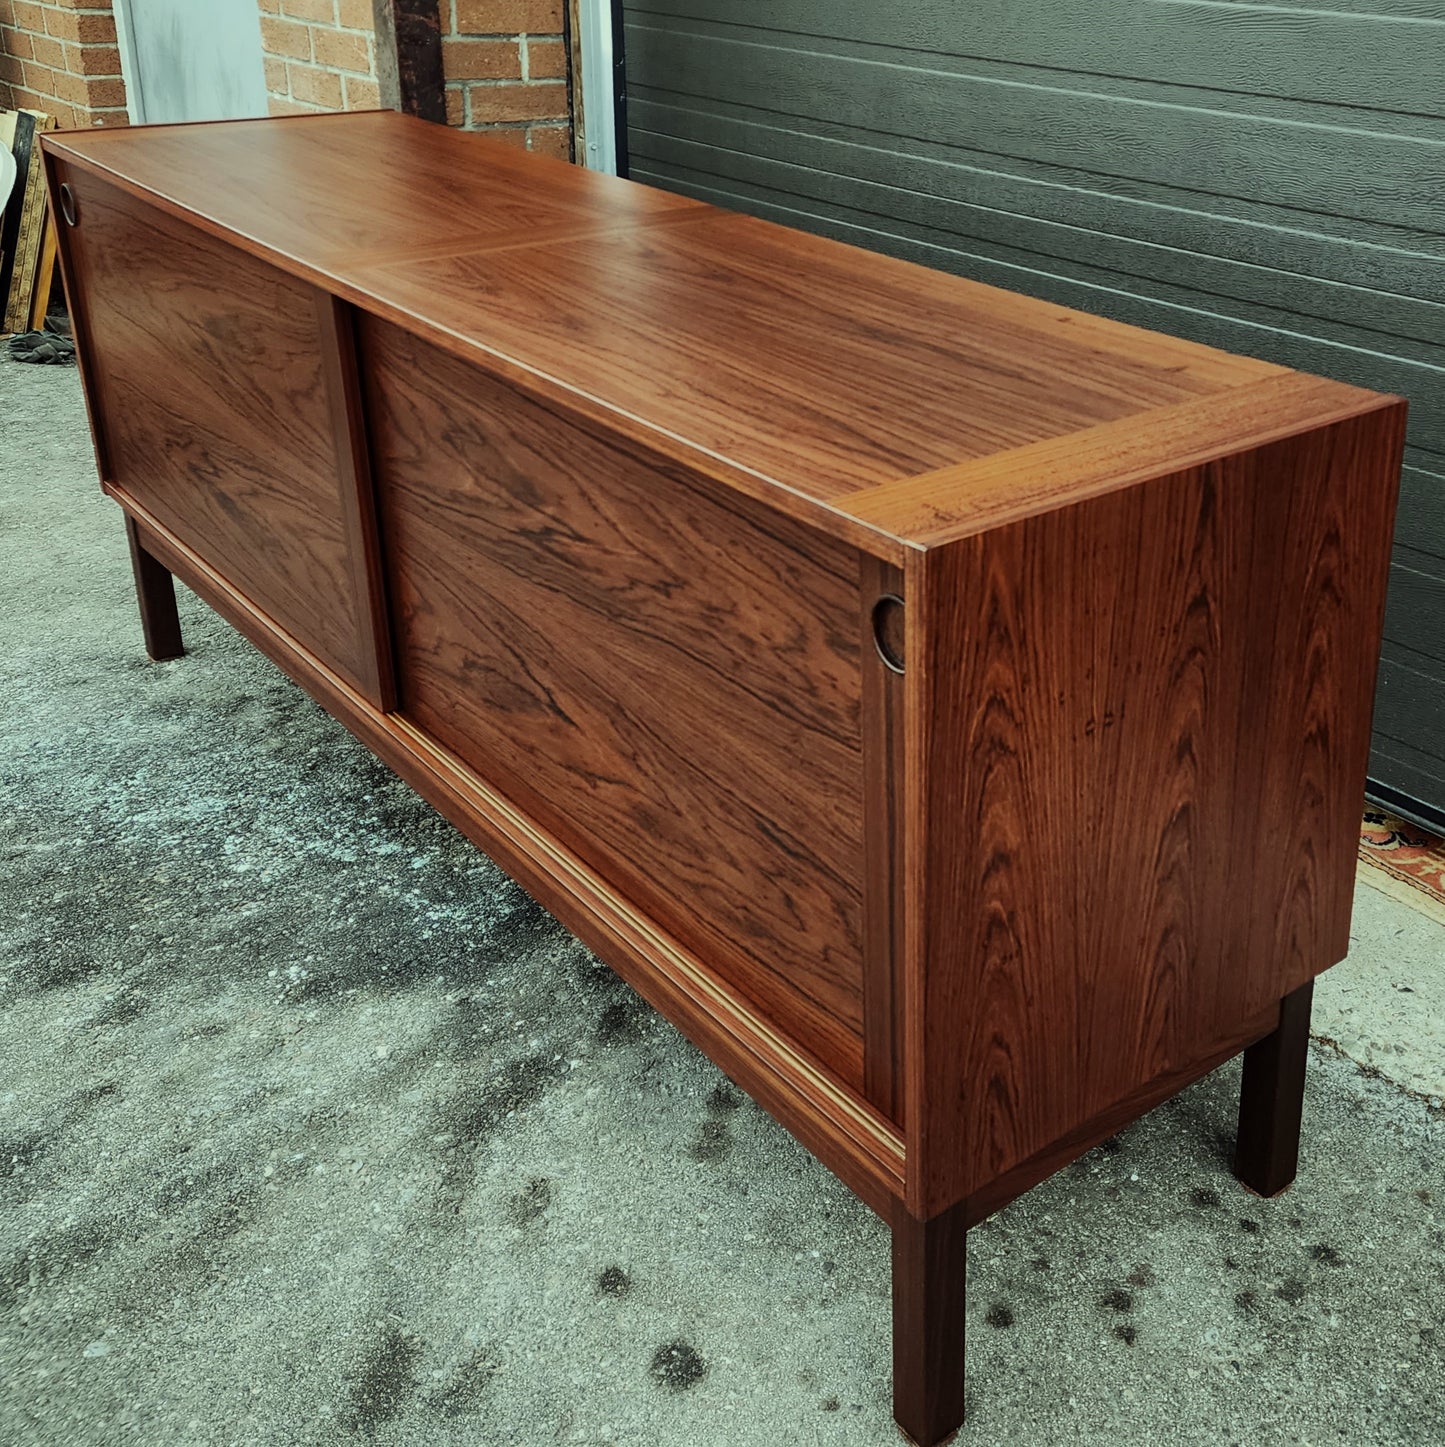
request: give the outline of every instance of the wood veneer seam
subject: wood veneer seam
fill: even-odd
[[[1402,399],[1302,373],[1287,372],[1067,434],[861,490],[838,501],[840,510],[921,548],[939,547],[1010,524],[1157,479],[1164,472],[1179,472],[1398,404]],[[1235,403],[1266,408],[1276,392],[1298,405],[1277,421],[1245,430],[1207,430],[1211,415]],[[1078,470],[1074,482],[1056,481],[1020,500],[1004,484],[1036,462],[1040,471],[1070,463]],[[1200,418],[1202,440],[1193,446],[1169,446],[1167,433]],[[1123,455],[1117,470],[1088,453],[1116,438],[1122,439]],[[890,509],[902,512],[910,498],[928,494],[931,501],[914,505],[919,515],[903,526],[887,517]],[[944,512],[932,500],[941,491],[954,493],[957,512]],[[970,499],[964,493],[972,485],[981,494]],[[1300,404],[1313,400],[1320,405],[1306,411]]]
[[[697,223],[710,219],[705,209],[678,208],[656,215],[600,224],[560,223],[552,227],[538,227],[519,239],[494,244],[477,235],[400,247],[370,248],[336,256],[329,264],[352,273],[383,272],[417,261],[436,261],[476,255],[490,256],[538,247],[547,247],[629,233],[638,229],[650,230]]]

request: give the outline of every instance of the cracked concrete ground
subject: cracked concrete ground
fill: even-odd
[[[5,621],[0,722],[0,1442],[9,1447],[133,1444],[684,1444],[890,1444],[888,1242],[883,1226],[636,997],[203,605],[183,594],[188,657],[152,666],[142,653],[118,511],[97,493],[75,373],[0,365],[0,610]],[[1238,1066],[1226,1067],[994,1217],[971,1238],[967,1443],[1438,1443],[1445,1438],[1445,1063],[1441,1057],[1445,928],[1362,886],[1352,959],[1320,983],[1300,1182],[1274,1202],[1249,1197],[1228,1173]]]

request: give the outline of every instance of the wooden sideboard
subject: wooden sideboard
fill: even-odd
[[[62,134],[43,140],[100,474],[125,513],[149,653],[181,652],[171,574],[192,587],[514,876],[884,1217],[894,1233],[895,1414],[928,1447],[962,1420],[965,1236],[969,1226],[1223,1061],[1246,1052],[1237,1175],[1265,1195],[1295,1175],[1312,977],[1344,956],[1403,427],[1402,402],[1069,311],[387,113]]]

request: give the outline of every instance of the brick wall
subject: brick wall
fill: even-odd
[[[375,45],[372,0],[259,0],[268,107],[273,115],[323,110],[376,109],[380,103],[374,53]]]
[[[562,0],[439,0],[448,121],[459,127],[488,130],[517,145],[559,156],[570,156],[571,134]],[[372,0],[260,0],[269,106],[273,114],[374,107],[379,105]]]
[[[125,91],[110,0],[0,0],[0,108],[28,107],[55,115],[62,127],[126,124]]]
[[[448,120],[455,126],[494,132],[508,142],[552,155],[570,156],[571,131],[563,0],[438,0]],[[0,0],[0,106],[27,106],[55,113],[63,126],[126,123],[125,98],[110,0]],[[373,0],[258,0],[269,110],[274,114],[377,107],[381,104],[376,65]]]
[[[562,0],[440,0],[448,120],[454,125],[493,132],[512,143],[555,156],[571,157],[571,132]]]

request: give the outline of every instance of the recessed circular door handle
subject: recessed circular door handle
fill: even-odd
[[[74,227],[78,224],[78,203],[72,188],[69,183],[62,183],[59,189],[59,202],[62,215],[65,221],[69,226]]]
[[[886,594],[879,598],[872,612],[872,621],[875,644],[880,657],[887,667],[899,674],[904,673],[904,604],[902,599],[892,594]]]

